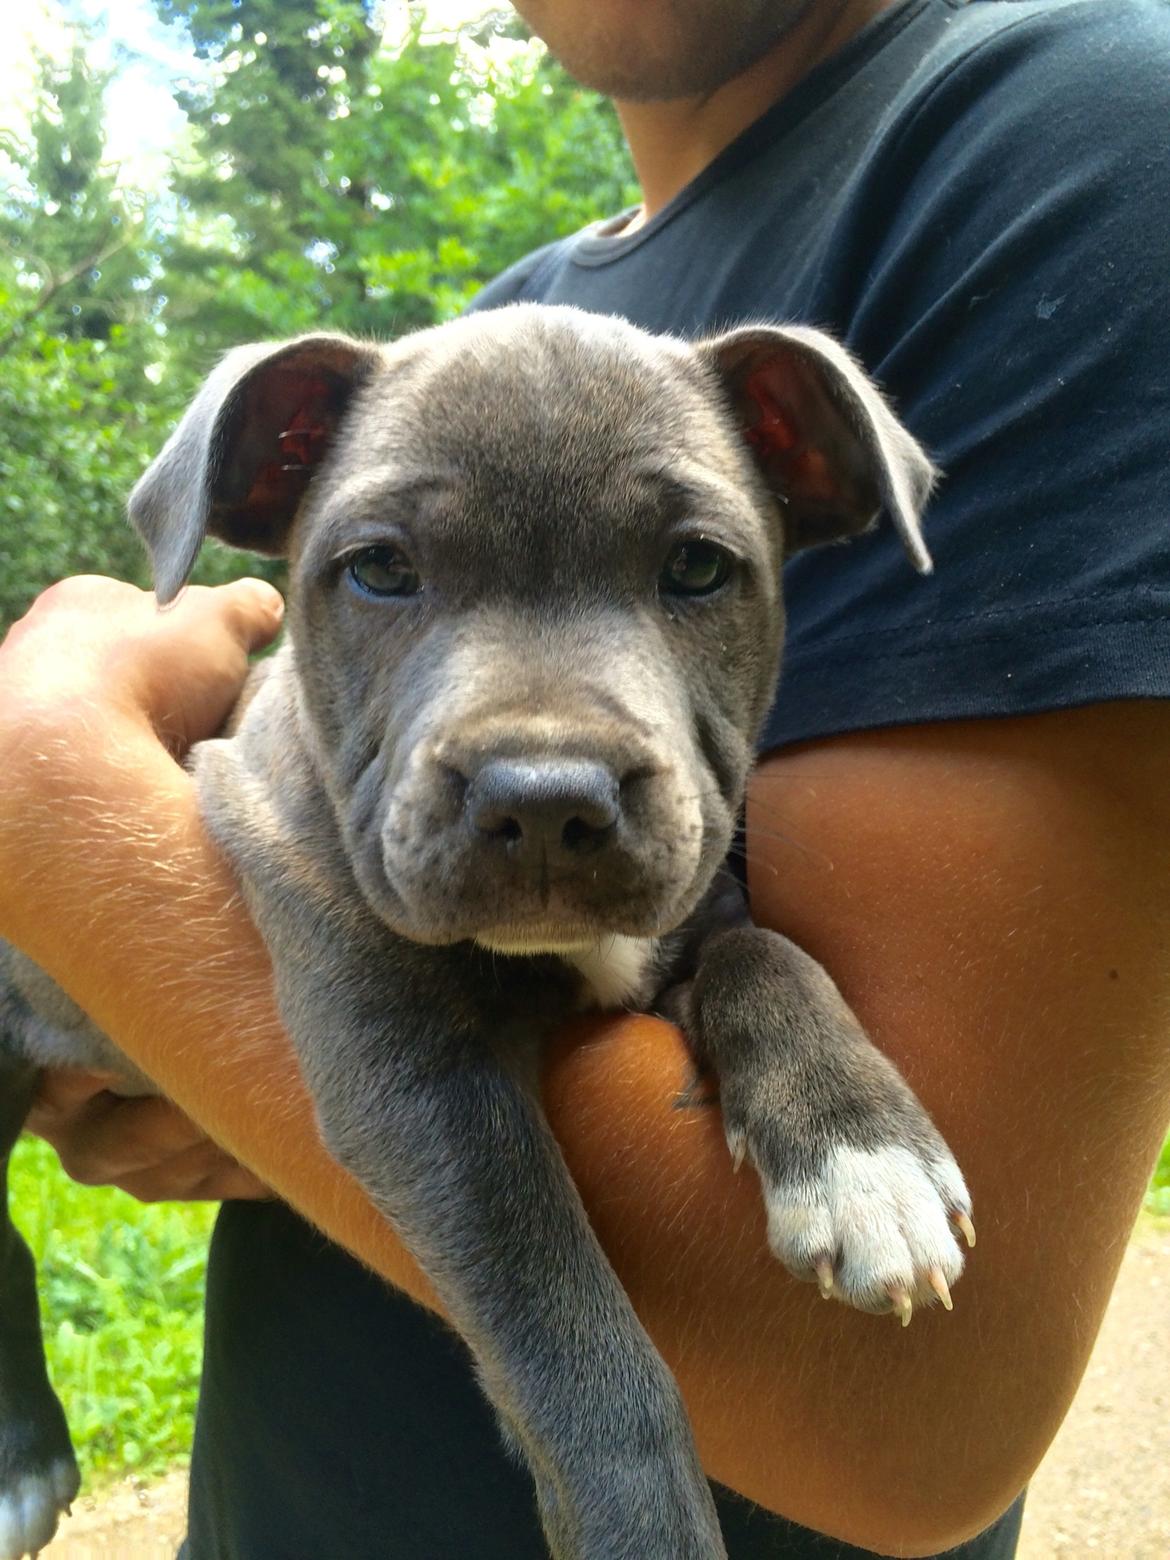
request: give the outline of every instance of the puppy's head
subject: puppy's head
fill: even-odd
[[[702,894],[728,848],[756,735],[775,685],[782,636],[781,561],[795,549],[864,531],[886,509],[918,567],[930,567],[917,524],[934,476],[930,463],[847,353],[816,331],[753,326],[693,346],[574,310],[519,305],[422,332],[384,348],[329,335],[238,349],[220,365],[132,496],[130,513],[152,552],[160,601],[180,590],[205,534],[290,557],[290,624],[312,744],[362,892],[398,932],[423,942],[471,939],[505,951],[573,948],[608,933],[650,936],[680,923]]]

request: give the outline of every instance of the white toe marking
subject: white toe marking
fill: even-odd
[[[765,1190],[769,1244],[774,1253],[789,1266],[803,1268],[812,1266],[819,1255],[826,1254],[832,1259],[838,1244],[832,1214],[823,1189],[812,1183],[801,1183],[798,1189],[792,1192],[771,1187]]]
[[[954,1160],[949,1158],[930,1161],[928,1168],[933,1182],[950,1207],[969,1214],[972,1206],[970,1195],[961,1172]]]
[[[51,1465],[47,1472],[21,1475],[0,1497],[0,1560],[21,1560],[28,1554],[34,1554],[49,1542],[56,1530],[60,1513],[76,1492],[79,1483],[76,1467],[71,1459],[59,1459]]]
[[[948,1196],[964,1187],[957,1171],[943,1175],[944,1166],[925,1165],[906,1147],[886,1147],[872,1151],[843,1147],[829,1152],[821,1176],[793,1187],[766,1187],[769,1243],[777,1256],[793,1270],[807,1272],[822,1255],[834,1262],[835,1291],[843,1298],[879,1303],[891,1287],[903,1288],[919,1303],[929,1303],[935,1297],[928,1280],[929,1269],[938,1268],[949,1284],[958,1280],[964,1261],[948,1221]]]

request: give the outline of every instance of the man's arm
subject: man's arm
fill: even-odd
[[[850,1313],[791,1281],[766,1253],[759,1192],[749,1171],[733,1176],[715,1114],[672,1109],[687,1063],[676,1032],[653,1020],[621,1017],[594,1024],[555,1048],[546,1079],[550,1117],[605,1245],[688,1398],[705,1464],[714,1476],[797,1521],[888,1554],[929,1554],[978,1530],[1011,1500],[1042,1454],[1079,1380],[1170,1106],[1170,845],[1164,777],[1170,756],[1170,710],[1150,702],[1021,719],[902,730],[824,741],[765,762],[753,786],[748,828],[755,912],[825,961],[879,1044],[898,1060],[944,1130],[973,1186],[980,1239],[950,1314],[918,1315],[911,1330]],[[330,1235],[426,1304],[426,1280],[356,1187],[325,1155],[272,1001],[267,956],[199,822],[190,781],[155,739],[145,713],[165,707],[166,665],[185,645],[181,614],[144,617],[136,638],[108,603],[96,628],[93,608],[59,599],[22,655],[0,654],[11,717],[0,728],[7,778],[0,802],[0,930],[36,957],[158,1083],[245,1164]],[[71,641],[60,686],[77,686],[86,660],[100,665],[81,704],[38,696],[61,636]],[[111,644],[128,639],[154,669],[147,688],[110,662]]]
[[[553,1113],[559,1129],[572,1118],[569,1159],[610,1250],[684,1383],[708,1467],[738,1488],[806,1523],[886,1553],[920,1553],[953,1544],[992,1518],[1021,1487],[1048,1446],[1079,1381],[1170,1112],[1170,812],[1160,778],[1170,757],[1170,707],[1149,701],[1026,718],[895,730],[820,742],[766,761],[753,782],[747,825],[754,915],[792,936],[829,967],[878,1044],[897,1061],[936,1118],[970,1181],[980,1239],[955,1294],[955,1314],[917,1316],[908,1335],[811,1300],[759,1264],[763,1230],[750,1179],[736,1220],[724,1198],[718,1143],[672,1157],[629,1166],[629,1126],[606,1164],[597,1148],[610,1102],[598,1064],[568,1063]],[[613,1181],[625,1166],[633,1194],[665,1203],[672,1228],[656,1268],[648,1231],[609,1214]],[[631,1103],[631,1117],[652,1118],[652,1094]]]

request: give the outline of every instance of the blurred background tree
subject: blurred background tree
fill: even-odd
[[[98,571],[141,579],[141,550],[122,519],[125,496],[148,452],[164,438],[173,410],[156,383],[160,351],[148,198],[122,186],[104,159],[104,101],[110,78],[89,68],[85,38],[78,36],[65,63],[40,56],[31,113],[24,134],[7,132],[0,144],[9,164],[9,181],[0,205],[0,450],[0,627],[19,612],[36,591],[65,572]]]
[[[146,584],[143,557],[123,518],[125,496],[214,358],[231,344],[323,327],[386,338],[457,315],[490,277],[538,245],[621,208],[636,198],[620,132],[608,103],[571,84],[507,12],[489,13],[455,30],[430,30],[424,7],[411,7],[400,37],[384,36],[363,0],[154,0],[160,20],[183,27],[203,71],[198,84],[175,88],[189,128],[170,153],[169,175],[161,188],[137,189],[105,156],[105,114],[110,95],[123,90],[118,71],[93,68],[91,41],[79,30],[64,57],[41,57],[28,122],[0,136],[9,176],[0,205],[0,407],[6,434],[0,453],[0,632],[49,581],[74,571],[108,572]],[[212,543],[196,576],[210,582],[252,570],[279,580],[280,566],[232,555]]]

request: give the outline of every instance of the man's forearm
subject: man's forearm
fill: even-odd
[[[129,718],[102,727],[102,764],[87,773],[84,754],[93,735],[77,722],[72,743],[67,720],[58,730],[29,733],[22,761],[37,778],[36,793],[0,812],[0,860],[9,871],[0,898],[0,932],[48,970],[127,1054],[224,1147],[260,1173],[273,1189],[414,1298],[436,1304],[425,1277],[355,1184],[335,1166],[318,1140],[312,1107],[275,1007],[268,955],[239,897],[232,873],[201,827],[192,781],[141,724]]]

